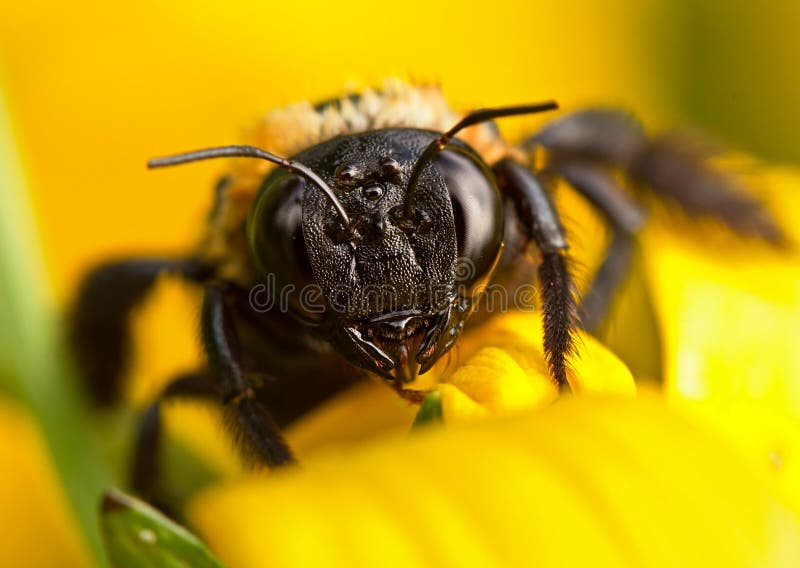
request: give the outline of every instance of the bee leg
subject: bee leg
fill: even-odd
[[[543,309],[544,349],[551,375],[560,389],[568,387],[566,371],[568,358],[574,349],[574,333],[577,323],[576,301],[573,282],[568,267],[567,251],[568,245],[558,215],[541,183],[531,171],[510,159],[503,159],[492,167],[503,194],[510,199],[529,240],[535,242],[542,254],[542,261],[538,269],[538,278],[541,286],[540,293]]]
[[[211,384],[208,371],[199,371],[180,375],[172,380],[162,392],[147,408],[139,419],[132,463],[131,487],[140,496],[157,505],[164,496],[161,486],[162,478],[159,457],[162,436],[161,405],[163,401],[176,398],[184,398],[216,400],[216,395]]]
[[[710,166],[702,151],[685,136],[665,134],[651,140],[633,159],[627,170],[636,187],[648,188],[660,198],[679,207],[691,218],[708,218],[717,220],[741,236],[759,238],[777,245],[785,241],[785,237],[779,225],[770,212],[731,175]]]
[[[539,145],[546,149],[550,160],[561,161],[577,158],[597,162],[620,169],[632,180],[637,188],[647,188],[662,200],[676,205],[691,217],[704,217],[718,220],[740,235],[757,237],[779,245],[784,239],[782,231],[770,213],[731,176],[710,166],[709,159],[714,153],[700,138],[678,133],[667,133],[654,137],[648,137],[640,123],[627,112],[610,109],[588,109],[567,116],[551,123],[521,144],[522,149],[531,150]]]
[[[644,224],[646,217],[645,212],[619,187],[606,169],[588,162],[566,161],[554,165],[553,169],[559,174],[605,216],[611,228],[611,239],[604,258],[582,298],[579,313],[581,327],[591,332],[596,331],[602,323],[609,310],[615,292],[624,280],[630,268],[635,241],[634,237]]]
[[[226,421],[246,459],[255,465],[262,464],[274,467],[293,461],[293,457],[274,420],[267,410],[256,398],[252,386],[247,382],[242,368],[240,347],[227,297],[228,289],[223,283],[215,282],[206,287],[201,317],[202,338],[208,358],[212,378],[218,394],[222,399]]]
[[[551,156],[570,158],[586,159],[616,166],[625,166],[633,161],[634,157],[646,147],[648,141],[644,129],[640,123],[632,114],[616,109],[595,108],[584,110],[569,114],[548,124],[541,130],[521,143],[521,148],[529,151],[538,146],[545,147]]]
[[[197,258],[176,259],[162,258],[133,258],[102,264],[90,272],[81,285],[70,319],[70,339],[77,366],[84,377],[92,398],[99,404],[111,404],[118,399],[123,374],[130,357],[131,343],[129,320],[132,310],[142,302],[155,283],[159,275],[165,272],[175,273],[193,281],[201,281],[210,275],[210,269]]]

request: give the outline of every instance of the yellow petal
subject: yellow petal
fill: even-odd
[[[538,313],[512,312],[498,315],[480,327],[465,335],[455,352],[458,363],[449,362],[449,367],[455,367],[455,371],[442,379],[443,415],[446,420],[465,420],[482,415],[450,389],[443,389],[447,384],[454,387],[491,414],[501,414],[544,405],[553,401],[557,395],[545,362],[542,343],[542,324]],[[571,386],[577,394],[600,393],[634,395],[635,387],[631,373],[619,359],[589,335],[579,332],[576,336],[576,353],[572,358],[568,377]]]
[[[452,376],[446,379],[448,384],[460,390],[491,413],[499,413],[531,407],[552,400],[558,395],[548,375],[537,373],[533,376],[527,373],[514,359],[509,352],[501,348],[491,346],[482,348],[463,365],[458,368]],[[451,415],[445,411],[444,418],[449,419]]]
[[[444,383],[437,388],[441,396],[442,417],[450,423],[457,422],[468,422],[472,420],[483,418],[488,415],[487,409],[472,398],[463,390],[456,386]]]
[[[780,412],[773,406],[748,400],[732,401],[695,401],[677,398],[672,401],[674,406],[689,413],[696,419],[702,421],[705,426],[723,436],[748,460],[754,469],[759,471],[788,500],[794,503],[796,509],[800,511],[800,420],[795,416]]]
[[[416,413],[418,407],[399,398],[393,390],[376,380],[358,385],[313,411],[310,415],[301,419],[290,428],[287,433],[288,441],[301,459],[321,450],[331,450],[353,445],[363,444],[388,435],[402,437],[406,436]]]
[[[656,400],[573,397],[536,413],[484,420],[470,426],[428,430],[406,441],[369,445],[362,450],[331,453],[275,476],[218,486],[199,495],[189,506],[189,517],[220,556],[233,568],[272,566],[563,566],[567,565],[728,566],[788,566],[800,563],[800,522],[795,512],[782,503],[770,482],[717,435],[675,413]]]

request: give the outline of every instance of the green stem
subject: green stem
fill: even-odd
[[[96,565],[106,565],[102,551],[97,522],[98,503],[102,492],[112,481],[89,426],[88,415],[67,362],[61,341],[58,312],[50,292],[21,166],[15,147],[5,97],[0,89],[0,315],[0,381],[7,390],[12,390],[27,404],[41,427],[61,483],[92,554]]]

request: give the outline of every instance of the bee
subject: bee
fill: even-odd
[[[257,464],[274,467],[294,461],[280,430],[319,404],[370,375],[381,377],[402,396],[418,402],[424,394],[405,387],[439,361],[480,318],[471,316],[487,284],[510,288],[536,279],[543,324],[543,346],[553,383],[568,390],[567,369],[577,327],[593,330],[600,324],[628,267],[635,238],[646,219],[635,193],[620,188],[620,178],[676,204],[691,215],[716,217],[738,233],[780,242],[781,231],[763,207],[698,156],[667,137],[649,137],[635,118],[617,109],[593,109],[567,114],[515,145],[504,140],[493,121],[501,118],[557,110],[554,102],[479,110],[462,115],[451,109],[438,88],[389,81],[379,90],[368,89],[315,105],[305,102],[269,112],[253,132],[254,145],[210,148],[151,160],[148,166],[156,168],[215,158],[239,158],[216,186],[216,198],[200,245],[184,258],[128,258],[98,266],[86,276],[74,306],[71,335],[77,360],[96,400],[109,404],[117,398],[130,349],[129,317],[165,270],[204,288],[200,331],[208,365],[171,382],[141,419],[133,475],[133,488],[146,495],[156,492],[160,400],[173,397],[208,398],[221,402],[230,429],[246,457]],[[565,180],[603,215],[612,233],[610,244],[583,298],[578,301],[569,267],[569,244],[550,193],[555,178]],[[537,168],[532,155],[544,156]]]

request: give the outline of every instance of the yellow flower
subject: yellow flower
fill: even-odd
[[[231,567],[290,566],[575,566],[710,566],[790,566],[800,561],[800,524],[796,512],[781,502],[761,471],[756,470],[722,439],[647,396],[640,399],[575,397],[541,411],[422,433],[409,441],[383,442],[358,451],[341,449],[307,460],[300,469],[267,479],[253,479],[212,487],[190,503],[189,516],[212,547]]]

